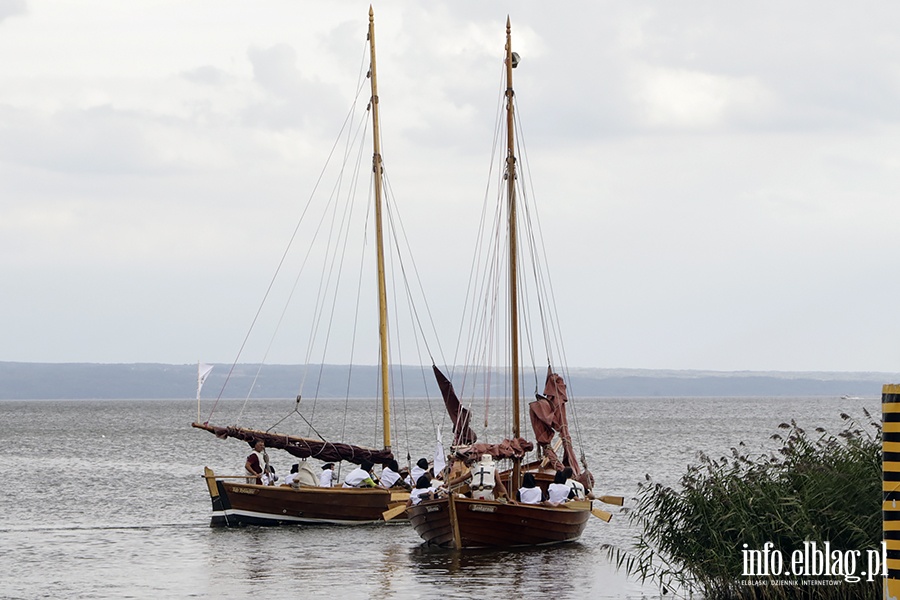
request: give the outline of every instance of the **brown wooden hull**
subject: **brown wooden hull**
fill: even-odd
[[[427,544],[450,548],[512,547],[556,544],[574,541],[580,537],[591,515],[589,501],[571,502],[565,507],[514,504],[457,497],[445,498],[423,502],[407,510],[410,521],[415,529]]]
[[[215,479],[211,471],[207,471],[208,486],[213,506],[212,526],[317,524],[359,525],[384,522],[382,513],[392,508],[405,504],[409,494],[380,488],[334,488],[275,486],[267,486]],[[403,522],[403,514],[391,521]]]

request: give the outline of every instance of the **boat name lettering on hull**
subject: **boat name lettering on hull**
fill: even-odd
[[[251,488],[236,487],[232,489],[233,492],[238,493],[252,495],[256,495],[258,492],[258,490]]]
[[[489,513],[495,513],[496,507],[488,505],[475,504],[470,507],[470,511]]]
[[[430,513],[432,512],[436,512],[440,511],[440,507],[438,506],[427,506],[426,509],[426,511]]]

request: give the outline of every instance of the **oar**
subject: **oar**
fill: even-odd
[[[613,517],[612,513],[603,510],[592,506],[591,513],[595,516],[608,523]]]
[[[382,513],[384,521],[388,521],[401,514],[406,511],[407,507],[405,504],[394,507]]]
[[[607,504],[619,506],[623,506],[624,502],[624,497],[619,496],[605,495],[600,495],[602,496],[596,497],[596,499]]]
[[[613,514],[598,508],[593,507],[592,503],[588,503],[592,514],[603,521],[608,522],[613,518]],[[564,502],[558,505],[560,507],[567,508],[573,510],[581,509],[584,507],[585,501],[573,501],[571,502]]]

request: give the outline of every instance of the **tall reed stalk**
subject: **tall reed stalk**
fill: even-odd
[[[773,435],[775,449],[752,456],[742,441],[729,455],[716,460],[704,455],[683,475],[676,489],[653,482],[649,475],[641,484],[629,520],[640,529],[633,549],[606,548],[611,558],[629,574],[658,583],[666,593],[678,597],[699,594],[709,600],[736,598],[784,599],[795,598],[845,599],[881,597],[881,577],[852,583],[840,577],[746,576],[743,549],[762,550],[768,541],[785,557],[785,569],[790,569],[790,556],[807,542],[816,542],[819,549],[828,541],[831,549],[861,551],[861,557],[855,573],[866,570],[866,550],[881,548],[881,424],[864,411],[867,422],[862,424],[842,413],[843,429],[834,435],[819,427],[811,435],[793,421],[779,425],[783,431]],[[814,585],[815,580],[838,579],[838,585]]]

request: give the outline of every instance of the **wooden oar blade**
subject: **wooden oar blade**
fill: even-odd
[[[392,502],[396,502],[400,501],[405,503],[410,497],[410,493],[407,491],[393,491],[392,489],[390,500]]]
[[[609,522],[613,516],[612,513],[603,510],[598,508],[592,508],[591,513],[595,516],[606,522]]]
[[[406,511],[406,505],[400,505],[383,512],[382,515],[384,520],[388,521],[402,514]]]
[[[573,500],[571,501],[565,502],[559,505],[559,507],[574,510],[584,510],[589,507],[592,514],[606,522],[610,521],[613,515],[610,513],[601,509],[593,507],[591,503],[584,501]]]
[[[597,499],[607,504],[619,506],[624,506],[624,497],[619,496],[605,495],[600,495]]]

